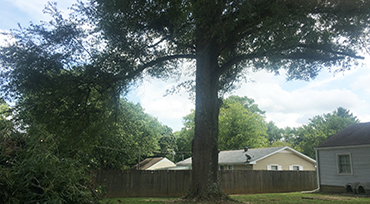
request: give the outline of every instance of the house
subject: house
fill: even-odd
[[[318,183],[321,191],[326,192],[343,192],[366,193],[370,193],[370,122],[366,123],[362,123],[349,125],[341,131],[335,134],[317,146],[316,151],[316,156],[318,167]]]
[[[168,159],[164,157],[156,157],[154,158],[147,158],[139,163],[139,165],[138,164],[137,164],[130,168],[133,169],[131,170],[160,170],[165,169],[176,166],[173,162]],[[138,165],[139,167],[139,169],[138,169]]]
[[[219,156],[219,169],[222,170],[309,170],[316,171],[316,163],[313,159],[287,146],[284,147],[275,147],[265,148],[251,149],[245,148],[242,150],[238,150],[220,151]],[[185,168],[190,169],[192,160],[189,158],[177,163],[177,168]]]

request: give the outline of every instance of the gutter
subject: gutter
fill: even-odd
[[[319,149],[315,148],[316,162],[316,166],[317,178],[317,182],[318,188],[311,191],[303,191],[300,193],[314,193],[320,191],[320,180],[319,165],[319,161],[318,150]]]

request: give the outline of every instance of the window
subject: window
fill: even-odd
[[[270,164],[272,165],[267,165],[267,170],[282,170],[282,166],[277,164]]]
[[[278,170],[278,166],[276,165],[271,165],[271,170]]]
[[[233,170],[233,166],[231,165],[220,165],[219,168],[219,170]]]
[[[351,161],[351,159],[350,154],[339,154],[338,156],[337,154],[338,169],[338,173],[341,174],[352,174]]]
[[[293,170],[297,171],[301,170],[302,171],[303,170],[303,166],[299,165],[290,165],[289,168],[289,170]]]

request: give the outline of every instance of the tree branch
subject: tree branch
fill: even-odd
[[[237,56],[231,59],[222,65],[218,71],[219,76],[220,76],[230,69],[232,66],[242,61],[250,59],[258,58],[263,57],[267,55],[267,52],[262,52],[264,53],[259,53],[245,54]]]
[[[197,56],[192,54],[184,55],[178,54],[180,55],[170,55],[158,58],[154,60],[140,66],[134,71],[128,75],[127,76],[128,79],[134,78],[137,75],[143,71],[147,68],[151,67],[155,65],[169,60],[178,59],[195,59],[196,57]]]
[[[346,57],[350,57],[356,59],[364,59],[364,57],[349,53],[337,51],[327,48],[316,46],[300,44],[300,45],[295,46],[298,47],[319,50],[323,51],[327,53],[331,53],[335,55],[331,57],[327,56],[319,55],[308,54],[301,52],[296,52],[286,55],[282,54],[281,53],[279,57],[283,59],[290,59],[294,60],[301,59],[311,60],[326,61],[331,61],[344,59]],[[286,47],[286,48],[278,50],[279,51],[268,51],[260,53],[248,54],[240,55],[233,58],[228,61],[221,66],[219,70],[219,76],[220,76],[230,69],[232,66],[240,62],[245,60],[263,57],[275,55],[276,57],[280,51],[280,53],[287,50],[292,49],[292,47]]]
[[[364,59],[364,57],[360,56],[358,56],[354,54],[343,52],[332,50],[333,49],[318,46],[310,45],[300,44],[296,47],[300,47],[310,49],[314,49],[319,50],[330,53],[337,55],[347,56],[352,58],[359,59]]]

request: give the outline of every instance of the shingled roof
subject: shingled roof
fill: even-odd
[[[317,148],[336,147],[349,146],[366,145],[370,144],[370,122],[366,122],[368,123],[363,123],[353,124],[348,126],[341,131],[335,134],[317,146]]]
[[[246,154],[247,154],[252,158],[249,160],[249,164],[256,164],[256,162],[267,157],[271,155],[279,152],[283,150],[288,149],[305,158],[311,161],[315,162],[315,161],[303,154],[289,147],[285,146],[286,147],[276,147],[264,148],[250,149],[246,152],[243,150],[237,150],[221,151],[219,154],[219,159],[218,163],[221,164],[225,165],[232,164],[246,164],[247,159]],[[176,165],[180,166],[185,165],[191,165],[192,161],[192,157],[184,160],[177,163]]]

